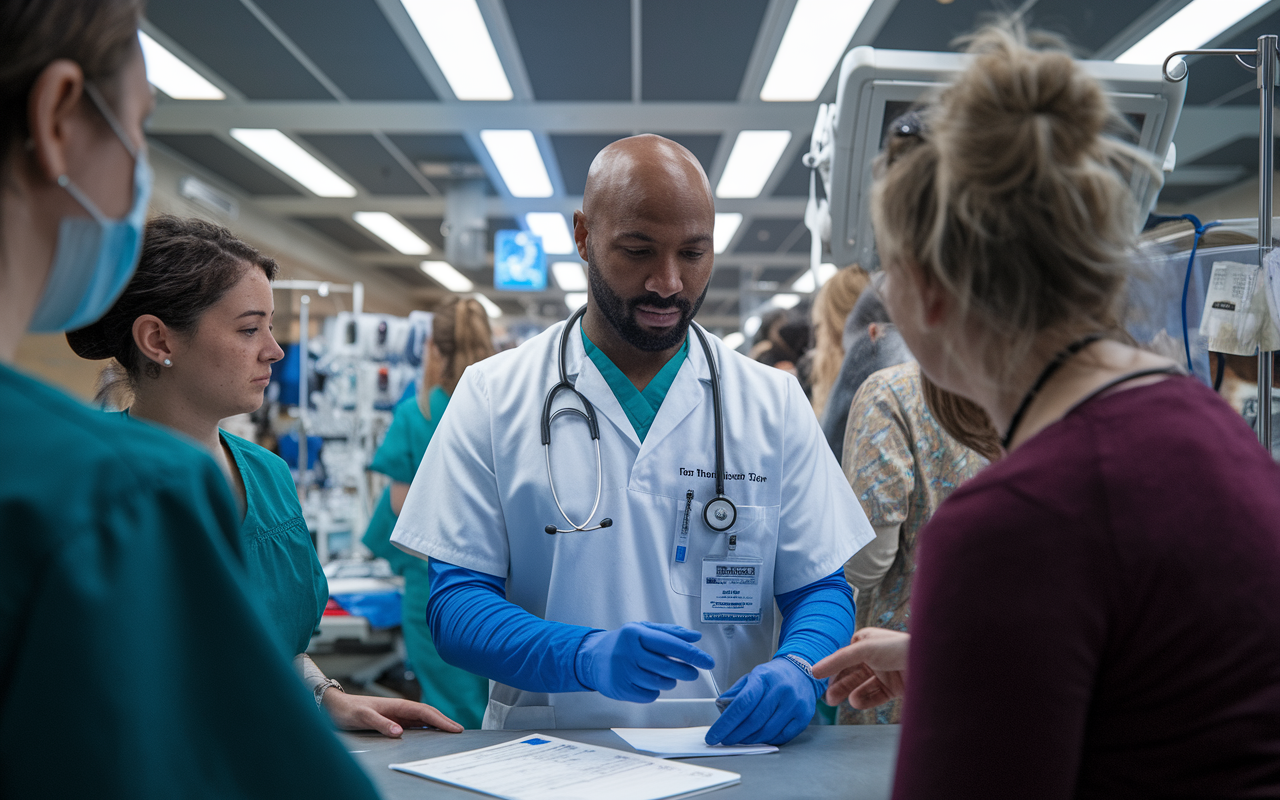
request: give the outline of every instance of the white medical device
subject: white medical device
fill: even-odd
[[[971,62],[972,56],[951,53],[886,50],[863,46],[852,49],[842,61],[836,103],[821,105],[805,162],[817,175],[810,182],[810,198],[805,220],[814,237],[814,264],[828,260],[838,265],[858,263],[870,270],[876,263],[869,204],[872,181],[872,162],[881,149],[889,123],[952,81]],[[1163,80],[1160,65],[1130,65],[1099,61],[1080,61],[1088,72],[1103,82],[1112,101],[1138,132],[1136,142],[1129,131],[1118,133],[1152,154],[1156,165],[1164,164],[1184,101],[1186,84]],[[1153,208],[1162,183],[1138,174],[1132,188],[1144,212]],[[830,257],[822,256],[818,243],[829,244]]]

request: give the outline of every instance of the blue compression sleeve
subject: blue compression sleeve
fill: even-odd
[[[812,665],[848,643],[854,631],[854,603],[852,591],[844,576],[843,568],[828,576],[791,592],[775,596],[783,617],[778,650],[774,657],[793,653]],[[821,691],[825,691],[825,681],[818,683]]]
[[[595,629],[543,620],[508,601],[505,594],[505,579],[431,559],[428,568],[431,591],[426,611],[427,621],[437,650],[446,662],[471,672],[525,691],[555,693],[590,690],[577,680],[575,670],[576,655],[583,638]]]

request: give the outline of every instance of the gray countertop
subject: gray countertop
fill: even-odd
[[[741,773],[741,783],[706,795],[717,798],[767,798],[771,800],[837,798],[844,800],[886,800],[890,793],[900,726],[812,726],[775,754],[691,759],[682,761]],[[536,731],[466,731],[458,735],[425,730],[409,730],[398,741],[372,733],[340,733],[341,739],[369,774],[386,800],[421,798],[477,798],[481,795],[392,770],[387,765],[476,749],[515,739]],[[632,752],[632,748],[609,730],[548,730],[539,732],[565,739]]]

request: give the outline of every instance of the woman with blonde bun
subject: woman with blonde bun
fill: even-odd
[[[974,60],[937,102],[894,126],[893,141],[878,162],[872,204],[878,249],[886,274],[884,303],[927,377],[981,407],[1002,436],[1005,455],[951,494],[928,524],[913,585],[911,635],[867,627],[847,647],[815,666],[815,675],[833,677],[828,696],[865,708],[905,694],[894,798],[1251,797],[1280,796],[1280,471],[1245,423],[1218,396],[1164,359],[1129,345],[1119,316],[1140,216],[1128,178],[1154,167],[1141,153],[1104,133],[1120,119],[1101,88],[1064,50],[1032,50],[1020,29],[986,28],[968,41]]]
[[[837,271],[821,288],[815,297],[812,313],[813,347],[806,356],[810,361],[811,401],[816,415],[821,419],[844,358],[843,337],[846,321],[859,297],[869,284],[870,276],[861,266],[854,264]]]
[[[389,541],[417,468],[465,369],[495,353],[487,312],[476,299],[451,296],[435,310],[420,391],[415,397],[407,398],[396,407],[394,419],[368,469],[388,476],[392,482],[378,503],[362,542],[377,555],[387,559],[397,573],[404,576],[405,588],[402,600],[402,629],[409,662],[421,688],[421,701],[433,706],[467,728],[479,728],[488,700],[488,680],[446,663],[437,653],[426,619],[426,606],[430,593],[427,563],[392,546]]]

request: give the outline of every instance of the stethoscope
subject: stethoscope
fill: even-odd
[[[558,353],[559,381],[548,393],[540,419],[541,437],[546,461],[548,480],[557,507],[571,528],[561,530],[555,525],[547,525],[544,529],[547,534],[597,530],[613,526],[612,518],[603,518],[598,525],[589,525],[599,506],[603,485],[598,424],[593,405],[567,379],[566,353],[570,334],[576,323],[587,310],[584,305],[570,317],[561,334]],[[586,522],[580,525],[570,519],[558,497],[552,474],[550,452],[552,422],[561,414],[576,414],[585,420],[595,447],[597,470],[597,489],[595,502]],[[724,456],[721,395],[718,371],[708,340],[698,324],[691,324],[690,328],[697,335],[707,359],[711,377],[716,455],[715,497],[703,507],[703,520],[712,531],[724,532],[733,526],[736,520],[736,506],[724,493]],[[561,390],[572,392],[582,404],[583,410],[571,407],[563,407],[552,413],[552,403]]]

